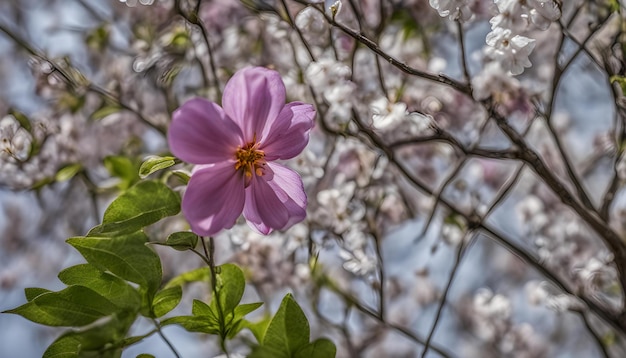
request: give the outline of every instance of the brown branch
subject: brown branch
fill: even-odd
[[[14,43],[34,57],[51,65],[52,72],[57,73],[61,76],[63,81],[74,88],[83,88],[90,92],[97,94],[104,99],[112,102],[119,106],[123,109],[134,114],[140,121],[164,135],[167,130],[147,120],[139,111],[104,89],[98,86],[86,78],[83,80],[87,83],[78,83],[66,70],[50,59],[41,51],[38,50],[24,39],[16,34],[3,24],[0,24],[0,31],[6,34]],[[69,70],[80,72],[71,66]]]
[[[471,90],[469,86],[446,76],[442,74],[437,75],[411,67],[383,51],[376,43],[363,34],[349,28],[342,24],[338,23],[321,9],[302,0],[293,0],[299,3],[310,6],[320,12],[326,19],[329,24],[339,29],[346,34],[367,47],[395,67],[408,74],[437,83],[449,86],[471,97]]]
[[[440,203],[451,212],[464,218],[470,226],[478,229],[525,262],[533,267],[541,274],[567,294],[575,296],[582,300],[588,308],[618,331],[626,335],[626,322],[614,312],[601,307],[589,298],[581,294],[575,294],[569,286],[542,264],[536,256],[520,246],[507,239],[494,228],[485,222],[478,216],[465,213],[444,197],[440,197]],[[382,151],[389,160],[413,186],[432,197],[435,193],[426,184],[416,177],[397,159],[393,150],[386,145],[376,133],[362,124],[357,118],[355,122],[363,134],[369,139],[370,145]],[[565,189],[559,181],[551,184],[557,186],[558,192],[562,192],[563,197],[572,205],[582,208]],[[542,164],[541,159],[532,157],[532,151],[528,151],[524,154],[531,157],[524,160],[532,159]],[[587,219],[597,222],[597,218],[584,211],[583,213]],[[602,230],[607,229],[602,222],[599,222]],[[544,165],[541,170],[547,171]],[[611,230],[611,235],[616,235]],[[620,265],[616,262],[619,270]],[[549,171],[550,177],[554,179]],[[616,259],[619,252],[616,252]]]

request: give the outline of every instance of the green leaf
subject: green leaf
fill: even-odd
[[[202,316],[209,317],[218,325],[217,314],[213,309],[212,307],[201,301],[197,300],[194,299],[192,305],[192,314],[195,316]]]
[[[243,271],[236,264],[224,264],[215,268],[218,272],[216,279],[216,284],[217,294],[224,317],[233,312],[234,309],[239,305],[245,289],[245,279]],[[211,306],[217,313],[218,307],[214,298],[211,302]]]
[[[306,345],[297,352],[294,356],[294,358],[334,358],[336,355],[336,348],[333,342],[324,338],[322,338]]]
[[[76,113],[83,108],[86,100],[85,95],[76,95],[67,91],[61,93],[61,95],[56,98],[55,102],[60,110],[68,110],[72,113]],[[84,82],[84,78],[80,73],[74,72],[69,75],[76,75],[76,81]]]
[[[619,0],[608,0],[608,2],[609,8],[611,12],[618,12],[620,9],[620,4]]]
[[[42,288],[25,288],[25,296],[28,302],[32,301],[35,298],[40,295],[45,293],[52,292],[52,291]]]
[[[125,156],[108,156],[104,158],[104,164],[107,169],[111,175],[120,179],[120,183],[117,185],[121,190],[125,190],[135,184],[139,179],[137,172],[137,168],[134,162],[129,158]]]
[[[141,341],[147,337],[143,336],[133,336],[125,338],[118,343],[117,346],[122,347],[126,347],[132,345]]]
[[[605,347],[610,347],[615,345],[616,343],[616,337],[614,332],[608,331],[606,334],[601,337],[601,340]]]
[[[110,35],[109,25],[105,23],[93,29],[86,34],[85,42],[89,48],[95,51],[102,52],[106,49],[109,43]]]
[[[152,306],[155,318],[161,317],[169,312],[175,308],[179,303],[182,297],[182,290],[181,286],[174,286],[163,290],[157,293],[154,298]]]
[[[23,128],[30,133],[32,133],[32,128],[31,123],[28,117],[23,113],[13,108],[11,108],[7,113],[15,118],[18,122],[22,128]]]
[[[243,324],[248,328],[250,328],[253,333],[262,344],[253,348],[253,352],[248,356],[254,358],[325,358],[335,357],[336,353],[336,347],[329,339],[319,339],[309,344],[310,329],[308,321],[304,313],[291,294],[287,294],[284,298],[278,310],[267,327],[263,337],[262,328],[265,320],[257,323],[251,323],[245,320]]]
[[[182,251],[193,249],[196,247],[198,240],[198,235],[192,232],[177,232],[168,236],[165,244],[177,250]]]
[[[82,170],[82,165],[80,164],[69,164],[58,170],[55,176],[55,180],[60,182],[68,180],[72,178]]]
[[[291,358],[290,356],[283,352],[270,347],[264,346],[255,346],[252,351],[246,358]]]
[[[226,317],[226,322],[230,322],[227,326],[227,338],[231,339],[244,328],[246,327],[245,323],[243,318],[248,314],[259,308],[264,303],[260,302],[254,303],[244,304],[237,306],[232,314]]]
[[[123,109],[119,106],[115,105],[105,105],[100,108],[91,114],[91,119],[96,120],[100,120],[113,114],[120,112]]]
[[[284,298],[277,312],[268,327],[263,340],[263,346],[281,352],[287,357],[291,357],[300,349],[309,343],[310,330],[308,321],[305,315],[291,294],[287,294]]]
[[[167,288],[175,286],[182,286],[185,284],[193,282],[209,282],[211,277],[211,272],[209,267],[203,267],[187,272],[185,272],[173,278],[166,284],[164,288]]]
[[[39,191],[41,189],[45,186],[54,182],[54,178],[49,177],[45,177],[38,181],[33,184],[30,189],[35,191]]]
[[[609,79],[611,83],[618,83],[622,91],[622,95],[626,95],[626,77],[617,75],[613,75]]]
[[[156,357],[150,354],[140,354],[135,357],[137,358],[154,358]]]
[[[73,358],[80,357],[80,347],[81,343],[80,339],[73,334],[65,335],[60,337],[49,346],[43,354],[43,358]]]
[[[176,158],[171,156],[162,157],[156,156],[149,156],[141,165],[139,171],[139,175],[142,179],[157,171],[168,168],[176,164]]]
[[[141,305],[141,298],[137,290],[121,279],[115,276],[97,269],[96,267],[90,264],[83,264],[70,267],[60,272],[58,276],[61,281],[67,285],[80,285],[91,289],[103,296],[119,307],[129,309],[133,311],[138,311]]]
[[[159,83],[160,87],[166,88],[170,88],[172,84],[177,77],[185,67],[179,63],[175,61],[170,67],[165,70],[159,78]]]
[[[259,343],[263,342],[265,334],[270,323],[273,318],[269,315],[265,315],[265,317],[257,322],[251,322],[247,320],[242,320],[242,328],[248,328],[253,334]]]
[[[234,315],[235,319],[242,318],[246,315],[254,311],[263,305],[263,302],[258,302],[254,303],[242,304],[236,307],[234,311]]]
[[[143,181],[130,188],[113,201],[104,213],[103,224],[94,228],[90,231],[89,236],[94,236],[101,233],[114,234],[132,233],[142,229],[142,228],[157,222],[163,218],[177,214],[180,210],[180,200],[179,195],[174,192],[164,184],[153,181]]]
[[[49,346],[44,354],[44,358],[52,357],[56,358],[61,357],[69,357],[117,358],[121,357],[122,349],[126,334],[136,318],[136,314],[130,314],[126,313],[109,316],[81,329],[69,331],[65,333]]]
[[[219,325],[214,322],[210,321],[207,316],[177,316],[175,317],[168,318],[161,321],[161,326],[163,326],[175,324],[179,325],[189,332],[195,332],[219,335]]]
[[[66,241],[79,251],[89,263],[101,271],[108,271],[121,278],[138,284],[147,290],[149,302],[160,285],[162,277],[162,270],[159,257],[154,251],[145,245],[147,238],[141,231],[113,238],[92,236],[71,238]]]
[[[70,286],[63,290],[58,292],[50,292],[39,295],[26,304],[11,310],[5,311],[5,313],[11,313],[20,315],[25,318],[34,322],[50,326],[83,326],[93,322],[100,318],[111,314],[119,310],[117,306],[91,289],[81,286]]]
[[[242,321],[243,316],[260,306],[257,304],[252,304],[243,306],[239,306],[242,297],[245,289],[245,280],[243,272],[239,267],[233,264],[225,264],[215,268],[216,274],[215,290],[212,295],[212,299],[209,305],[199,301],[195,301],[192,310],[193,315],[198,316],[206,316],[209,322],[218,326],[218,331],[222,338],[231,338],[243,328]],[[241,307],[238,316],[237,311],[238,306]]]
[[[181,170],[173,170],[171,173],[182,181],[183,184],[187,185],[190,179],[190,175],[188,172]]]

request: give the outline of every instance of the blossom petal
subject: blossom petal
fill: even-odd
[[[281,165],[272,163],[267,164],[274,174],[272,180],[267,181],[262,177],[253,177],[252,184],[246,190],[246,201],[243,212],[244,216],[250,225],[263,234],[268,234],[274,229],[283,230],[305,219],[307,200],[302,181],[297,173]]]
[[[176,156],[185,161],[194,164],[210,164],[232,159],[237,147],[243,143],[241,130],[225,113],[217,104],[201,98],[196,98],[186,102],[173,113],[172,120],[168,133],[168,141],[170,149]]]
[[[260,139],[267,121],[273,121],[285,105],[286,95],[285,87],[279,72],[260,67],[248,67],[236,72],[226,85],[224,90],[222,102],[224,110],[229,117],[233,119],[243,132],[245,143],[251,142],[255,139]]]
[[[213,235],[225,228],[231,228],[242,212],[245,200],[244,180],[242,174],[234,169],[234,162],[229,161],[213,165],[197,166],[192,175],[182,201],[182,210],[192,229],[196,234],[204,236]]]
[[[312,105],[299,102],[291,102],[285,106],[274,121],[266,128],[266,132],[261,140],[262,145],[260,149],[264,151],[266,156],[266,160],[287,159],[293,158],[303,150],[309,141],[309,133],[314,124],[314,120],[316,112]]]
[[[286,226],[290,226],[305,219],[306,214],[307,198],[302,180],[298,173],[282,165],[275,163],[267,163],[274,174],[273,180],[267,183],[279,194],[280,201],[282,201],[289,213],[289,220]]]

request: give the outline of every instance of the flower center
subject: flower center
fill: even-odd
[[[253,173],[259,176],[263,176],[266,162],[264,159],[265,155],[263,151],[258,149],[259,145],[255,140],[243,146],[238,148],[235,154],[236,161],[235,166],[236,171],[240,169],[244,172],[246,179],[251,179]]]

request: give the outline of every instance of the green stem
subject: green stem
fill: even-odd
[[[201,237],[202,246],[211,272],[211,284],[214,295],[213,299],[215,300],[218,311],[218,316],[220,327],[220,347],[227,357],[230,357],[226,345],[226,327],[224,314],[220,298],[220,293],[217,286],[217,274],[216,270],[214,252],[215,250],[213,237],[209,237],[208,248],[204,237]]]

